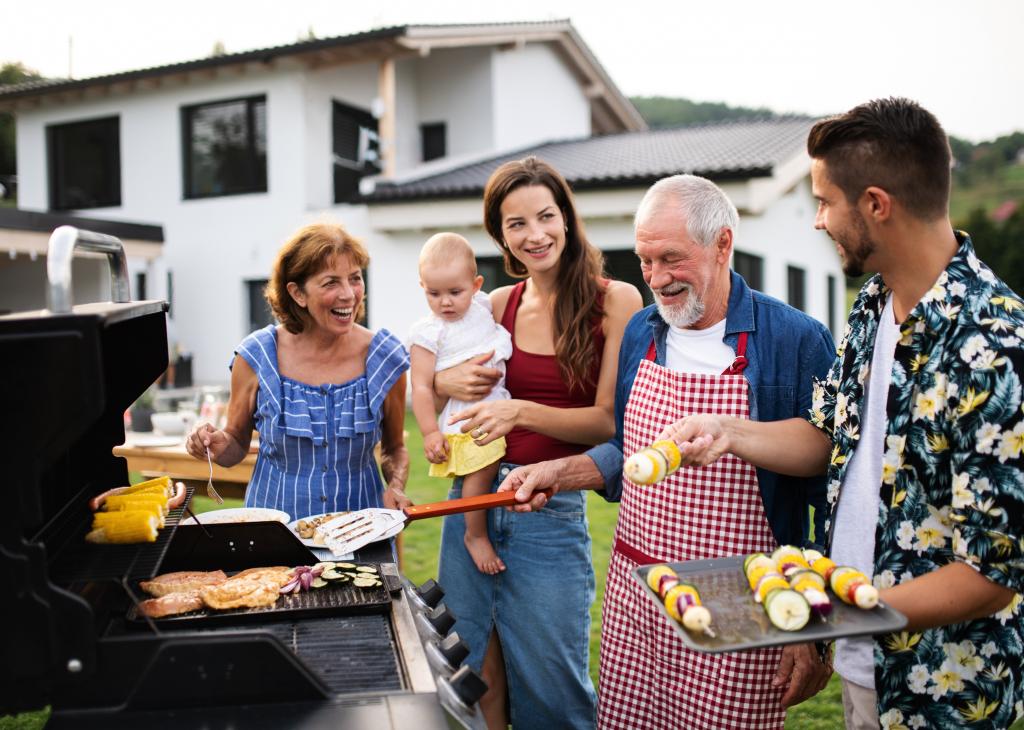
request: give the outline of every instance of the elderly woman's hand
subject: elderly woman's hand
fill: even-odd
[[[460,364],[436,373],[434,377],[434,391],[441,396],[467,402],[476,402],[488,394],[501,377],[501,370],[484,365],[493,357],[493,351],[472,358]]]
[[[186,439],[185,446],[187,453],[197,459],[206,461],[208,448],[210,456],[215,462],[228,449],[232,441],[228,435],[222,430],[215,429],[210,423],[202,422],[195,427]]]
[[[401,510],[414,505],[412,501],[404,492],[404,488],[397,486],[390,486],[383,492],[383,503],[385,508]]]
[[[513,399],[511,400],[493,400],[476,404],[453,414],[449,420],[450,425],[462,422],[461,431],[470,435],[478,445],[483,446],[509,433],[518,424],[525,401]]]

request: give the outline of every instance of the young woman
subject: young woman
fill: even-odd
[[[643,304],[636,287],[604,278],[601,252],[587,241],[566,181],[549,165],[534,158],[503,164],[491,175],[484,194],[485,226],[504,256],[506,272],[524,281],[491,292],[494,317],[512,334],[513,354],[507,362],[506,384],[512,399],[481,402],[452,416],[481,446],[504,435],[508,448],[496,482],[516,466],[578,453],[613,436],[614,385],[619,345],[626,322]],[[481,702],[489,726],[593,728],[596,698],[588,672],[589,612],[595,589],[583,493],[559,493],[536,515],[494,509],[488,515],[488,536],[507,570],[492,576],[477,571],[463,543],[464,519],[458,515],[447,518],[443,529],[440,574],[447,602],[458,618],[458,631],[471,647],[469,663],[481,669],[490,689]],[[483,366],[487,355],[435,375],[435,389],[443,396],[472,402],[489,392],[498,372]],[[461,482],[454,481],[451,497],[461,496]]]

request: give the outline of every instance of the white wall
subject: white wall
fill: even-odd
[[[183,348],[195,353],[195,378],[202,382],[226,382],[226,364],[234,347],[246,333],[248,317],[244,280],[266,278],[274,255],[287,236],[309,215],[307,183],[322,201],[324,184],[308,177],[309,133],[301,117],[308,104],[306,86],[298,72],[278,71],[256,76],[241,76],[70,105],[48,107],[18,113],[19,205],[28,209],[47,209],[45,125],[112,115],[120,116],[122,206],[79,211],[85,215],[111,219],[157,223],[164,225],[164,257],[149,267],[149,298],[165,298],[166,270],[174,272],[174,315]],[[268,192],[184,201],[183,197],[180,107],[185,105],[262,94],[267,96]],[[317,87],[311,95],[315,99],[322,89]]]
[[[817,319],[840,333],[847,314],[845,307],[845,280],[834,244],[824,232],[814,230],[815,202],[811,194],[809,180],[805,179],[767,209],[762,215],[742,217],[734,249],[764,257],[764,292],[784,301],[787,301],[787,266],[791,265],[805,270],[806,291],[805,295],[806,311]],[[828,294],[827,277],[830,273],[835,279],[836,322],[828,323]]]
[[[372,110],[373,100],[378,96],[378,81],[379,63],[371,62],[322,69],[297,76],[304,88],[304,124],[305,150],[304,159],[307,206],[312,209],[322,209],[332,206],[334,202],[332,150],[333,141],[332,118],[332,101],[336,100],[368,111]]]
[[[45,256],[38,256],[34,259],[22,253],[12,259],[6,254],[0,257],[0,313],[46,309],[47,286],[46,265]],[[76,257],[72,263],[72,303],[77,304],[110,300],[109,268],[105,257]]]
[[[419,137],[419,124],[444,121],[447,125],[447,156],[455,157],[491,150],[500,150],[505,148],[496,142],[494,131],[495,123],[492,96],[495,92],[491,69],[491,50],[487,48],[438,49],[416,63],[417,117],[415,129],[403,128],[405,134],[413,133],[416,146],[415,162],[420,162]]]
[[[548,44],[529,44],[512,50],[493,50],[494,144],[497,149],[513,149],[544,141],[588,136],[591,132],[590,104],[578,82]]]

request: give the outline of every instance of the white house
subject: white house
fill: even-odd
[[[798,119],[651,132],[567,21],[531,23],[395,27],[88,79],[30,82],[0,90],[0,109],[16,113],[20,208],[163,226],[162,255],[130,255],[130,270],[149,296],[169,299],[182,346],[193,353],[193,371],[198,382],[225,383],[232,348],[250,329],[267,320],[260,293],[278,246],[301,224],[326,216],[340,221],[366,242],[373,258],[368,274],[368,325],[401,334],[426,310],[416,282],[418,245],[433,231],[452,228],[466,234],[482,256],[495,253],[480,226],[482,184],[496,163],[533,152],[552,161],[576,187],[592,239],[609,253],[610,269],[620,277],[638,280],[629,221],[645,185],[663,175],[681,171],[700,172],[721,181],[744,215],[737,264],[769,293],[801,303],[813,315],[833,325],[841,316],[842,285],[838,259],[827,238],[810,230],[814,209],[807,183],[809,164],[802,147],[809,120]],[[0,238],[0,282],[8,261]],[[483,261],[492,281],[498,277],[493,261]]]

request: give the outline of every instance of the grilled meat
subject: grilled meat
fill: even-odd
[[[149,599],[141,602],[138,607],[141,613],[152,618],[159,618],[181,614],[202,609],[204,605],[198,589],[181,592],[171,593],[158,598]]]
[[[262,579],[252,578],[233,578],[221,584],[202,589],[201,594],[202,602],[211,609],[220,610],[236,608],[255,608],[273,605],[280,596],[279,589],[282,584],[271,576]]]
[[[142,581],[139,586],[152,596],[160,597],[175,593],[197,591],[201,588],[219,584],[227,580],[227,575],[221,570],[207,572],[195,571],[185,571],[169,573],[157,576],[149,581]]]

